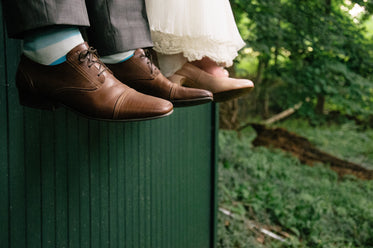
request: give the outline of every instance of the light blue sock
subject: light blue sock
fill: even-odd
[[[108,64],[114,64],[123,62],[131,58],[134,54],[135,50],[130,50],[130,51],[118,53],[106,56],[104,56],[100,57],[100,60],[105,63]]]
[[[62,63],[66,60],[66,54],[75,47],[80,44],[84,42],[82,35],[77,27],[54,27],[42,31],[36,32],[24,38],[23,52],[27,57],[36,62],[45,65],[56,65]]]

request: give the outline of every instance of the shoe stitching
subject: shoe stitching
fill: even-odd
[[[130,88],[129,88],[123,92],[117,99],[116,103],[114,104],[113,113],[113,119],[118,119],[120,111],[120,107],[127,97],[133,90]]]
[[[173,100],[175,96],[176,90],[178,88],[174,87],[176,85],[171,85],[168,98],[171,100]]]
[[[92,79],[91,75],[89,75],[86,71],[81,69],[79,66],[79,64],[69,61],[66,62],[71,65],[74,70],[79,71],[77,72],[91,84],[94,87],[90,88],[84,87],[86,88],[78,87],[64,87],[56,90],[56,93],[61,93],[67,91],[74,90],[89,91],[93,91],[99,89],[101,85],[95,82]]]
[[[96,83],[93,79],[92,81],[92,76],[85,70],[81,69],[81,65],[78,63],[77,63],[75,59],[67,59],[66,63],[67,62],[68,63],[76,70],[85,78],[92,84],[97,88],[93,89],[88,89],[90,90],[94,90],[99,88],[102,84],[98,83]],[[98,63],[101,65],[105,66],[105,68],[101,73],[101,74],[96,75],[99,77],[103,72],[107,70],[110,72],[112,72],[99,60],[93,62],[92,65],[97,62]],[[80,59],[81,55],[84,51],[87,51],[87,49],[85,50],[76,52],[78,55],[78,61],[83,62],[86,60],[84,59],[83,61]],[[93,48],[91,49],[94,51],[95,51]],[[79,89],[78,87],[77,89]],[[100,67],[101,69],[101,66]]]

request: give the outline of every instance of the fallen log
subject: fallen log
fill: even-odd
[[[268,124],[273,124],[275,122],[285,118],[291,115],[301,108],[301,107],[303,104],[303,102],[299,102],[299,103],[288,109],[264,121],[263,124],[270,125]]]
[[[273,124],[273,123],[288,117],[300,109],[303,104],[303,102],[300,102],[298,103],[292,107],[275,115],[268,119],[261,122],[262,124],[267,125]],[[250,126],[254,123],[249,122],[237,128],[236,131],[240,132],[241,131],[249,126]],[[306,101],[308,102],[309,100],[307,97]]]
[[[352,174],[361,179],[369,180],[373,180],[373,171],[351,162],[340,159],[334,156],[319,150],[305,138],[294,133],[290,132],[283,128],[269,128],[262,124],[250,123],[257,133],[257,137],[253,142],[253,146],[262,146],[278,148],[288,152],[294,155],[303,163],[313,166],[317,161],[325,164],[329,164],[332,170],[336,171],[340,177],[348,174]]]

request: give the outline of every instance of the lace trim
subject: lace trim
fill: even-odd
[[[206,36],[195,37],[187,36],[179,36],[158,31],[152,31],[151,32],[154,45],[154,50],[160,53],[169,55],[174,54],[182,53],[189,61],[199,60],[204,57],[208,57],[218,63],[227,67],[231,66],[233,63],[233,59],[239,54],[237,53],[245,44],[242,40],[224,41],[214,40],[213,38]]]

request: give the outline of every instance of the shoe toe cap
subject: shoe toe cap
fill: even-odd
[[[173,110],[173,106],[171,102],[155,97],[143,94],[134,90],[127,95],[117,108],[117,119],[138,120],[145,120],[159,118],[171,114]]]

